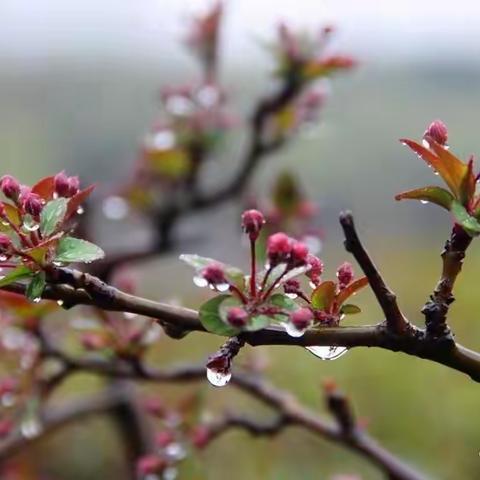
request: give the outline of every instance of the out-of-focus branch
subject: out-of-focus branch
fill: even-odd
[[[452,231],[450,238],[446,243],[442,255],[442,271],[441,276],[429,300],[422,309],[422,313],[425,315],[426,331],[427,335],[433,338],[450,342],[454,341],[447,323],[447,316],[450,304],[454,301],[453,293],[453,288],[457,277],[461,270],[466,251],[473,239],[459,226],[455,225]]]

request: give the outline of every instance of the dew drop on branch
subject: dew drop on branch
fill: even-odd
[[[308,351],[319,358],[323,360],[334,360],[339,358],[345,354],[349,350],[345,347],[335,346],[308,346],[310,347],[305,347]]]
[[[284,327],[288,335],[292,337],[300,337],[304,334],[308,327],[304,329],[299,329],[294,325],[289,322],[284,324]]]
[[[424,205],[430,204],[429,203],[429,201],[425,200],[420,200],[420,202]]]
[[[57,305],[62,306],[63,306],[64,302],[64,301],[60,299],[61,300],[57,300]]]
[[[231,372],[229,371],[226,372],[207,368],[207,379],[213,386],[220,387],[224,386],[228,384],[232,376]]]

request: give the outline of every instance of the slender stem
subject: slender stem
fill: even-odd
[[[255,299],[257,295],[256,278],[256,244],[255,239],[254,239],[250,237],[250,245],[251,261],[251,265],[250,288],[250,292],[252,299]]]

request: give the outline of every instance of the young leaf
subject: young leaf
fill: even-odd
[[[368,285],[368,280],[366,277],[362,277],[352,282],[339,293],[336,298],[336,302],[338,306],[342,305],[348,298],[361,289]]]
[[[26,289],[26,296],[29,300],[33,301],[37,301],[40,299],[46,285],[45,272],[41,271],[35,274]]]
[[[73,216],[78,210],[81,206],[81,204],[85,201],[95,188],[95,185],[91,185],[85,189],[80,191],[68,200],[67,211],[65,217],[67,220]]]
[[[460,201],[464,206],[469,204],[471,199],[474,197],[476,188],[476,179],[475,175],[473,171],[473,155],[469,160],[467,166],[467,170],[463,179],[462,180],[460,188]]]
[[[87,241],[71,237],[63,237],[58,242],[55,261],[63,263],[81,262],[88,263],[103,258],[105,254],[101,248],[94,244]]]
[[[350,304],[346,304],[341,307],[340,312],[342,314],[348,315],[352,314],[356,314],[361,313],[361,309],[356,305]]]
[[[49,201],[44,207],[41,213],[40,218],[40,232],[42,233],[43,237],[47,237],[54,233],[58,225],[64,220],[67,209],[67,199],[63,198],[60,198]]]
[[[35,184],[32,188],[32,192],[38,195],[44,199],[42,200],[48,201],[52,199],[54,195],[55,187],[55,176],[50,176],[42,179]]]
[[[24,279],[32,276],[32,271],[24,265],[20,265],[13,270],[8,273],[7,275],[0,279],[0,287],[8,285],[16,281]]]
[[[220,312],[220,307],[223,302],[233,298],[231,295],[219,295],[202,304],[199,310],[199,317],[202,324],[207,331],[220,335],[229,336],[233,336],[239,333],[240,330],[234,328],[226,324],[222,318]]]
[[[467,166],[461,162],[458,158],[449,153],[445,148],[437,144],[432,140],[429,145],[434,149],[435,153],[415,142],[407,139],[401,139],[400,141],[409,147],[422,159],[436,171],[442,178],[456,197],[459,194],[460,186],[466,172]]]
[[[270,303],[275,306],[283,309],[291,311],[296,310],[299,308],[297,304],[291,299],[285,295],[278,293],[280,294],[275,294],[270,297],[269,303]]]
[[[271,322],[272,324],[272,318],[269,316],[262,314],[251,317],[245,329],[248,331],[255,331],[260,330],[269,326]]]
[[[395,200],[412,199],[419,200],[428,202],[436,204],[450,211],[452,200],[453,202],[454,198],[451,193],[441,187],[431,186],[426,187],[420,188],[400,193],[395,196]]]
[[[312,305],[315,309],[328,310],[331,306],[335,298],[336,290],[336,284],[332,281],[324,281],[314,290],[311,297],[311,301]]]
[[[468,233],[472,236],[477,236],[480,232],[480,224],[477,219],[470,215],[464,207],[458,201],[453,201],[451,210],[457,223],[461,225],[467,233]]]

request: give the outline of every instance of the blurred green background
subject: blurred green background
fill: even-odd
[[[404,10],[391,10],[375,1],[365,2],[366,11],[357,17],[358,5],[353,1],[305,2],[305,6],[286,1],[261,7],[263,27],[253,20],[256,2],[232,2],[227,10],[222,78],[240,114],[248,114],[257,97],[268,88],[269,60],[256,38],[268,39],[278,16],[293,14],[298,23],[305,17],[309,24],[317,7],[316,23],[334,20],[340,28],[339,49],[357,54],[361,64],[355,72],[332,81],[332,95],[318,125],[302,132],[287,148],[261,165],[251,191],[268,193],[277,171],[288,167],[298,175],[310,197],[321,205],[319,220],[327,233],[322,255],[330,275],[348,255],[343,249],[337,219],[341,209],[352,208],[365,242],[411,320],[421,325],[420,309],[434,286],[440,270],[439,255],[451,225],[448,215],[436,207],[394,202],[394,194],[408,188],[438,182],[429,169],[397,141],[399,137],[419,138],[428,122],[439,117],[448,124],[452,150],[463,158],[479,150],[478,113],[480,106],[478,40],[470,31],[480,20],[480,12],[465,0],[439,14],[431,1],[416,10],[415,2],[404,2]],[[200,7],[205,2],[157,1],[131,7],[137,16],[123,25],[129,8],[106,0],[69,8],[59,2],[42,0],[33,8],[25,2],[6,1],[0,8],[0,17],[12,21],[1,39],[0,100],[1,173],[16,174],[26,183],[64,168],[70,173],[79,173],[85,182],[98,182],[100,194],[108,192],[114,182],[127,177],[140,139],[157,112],[159,86],[188,81],[197,73],[191,60],[177,42],[178,12]],[[320,389],[322,379],[333,376],[353,400],[358,414],[369,420],[369,430],[382,444],[435,479],[476,479],[480,471],[479,387],[462,374],[406,355],[372,349],[355,349],[335,362],[323,362],[297,348],[261,347],[269,360],[268,374],[278,386],[290,389],[308,406],[323,411]],[[251,479],[329,478],[336,473],[359,473],[363,479],[382,478],[365,460],[293,428],[272,439],[254,439],[243,433],[230,433],[199,456],[182,464],[179,479]],[[57,434],[27,457],[34,466],[55,479],[123,478],[122,448],[107,419],[83,422]],[[245,266],[247,255],[238,233],[238,208],[231,205],[181,222],[177,250],[193,251]],[[174,300],[196,308],[206,296],[191,283],[191,272],[177,261],[177,253],[138,267],[140,294],[158,300]],[[456,289],[457,300],[451,308],[451,324],[458,340],[473,349],[480,349],[480,323],[477,317],[480,250],[474,242]],[[177,361],[201,361],[219,345],[220,339],[193,333],[180,342],[163,338],[152,354],[152,362],[162,367]],[[109,252],[144,241],[141,222],[108,224],[97,216],[99,241]],[[207,172],[207,176],[229,176],[241,154],[244,137],[235,134]],[[214,412],[233,404],[251,411],[251,402],[232,388],[218,390],[202,385]],[[369,324],[382,318],[370,292],[358,296],[363,312],[354,322]],[[65,387],[66,394],[75,395],[96,388],[98,382],[81,377]],[[186,389],[159,387],[153,391],[174,401],[179,392]],[[240,21],[239,8],[254,12]]]

